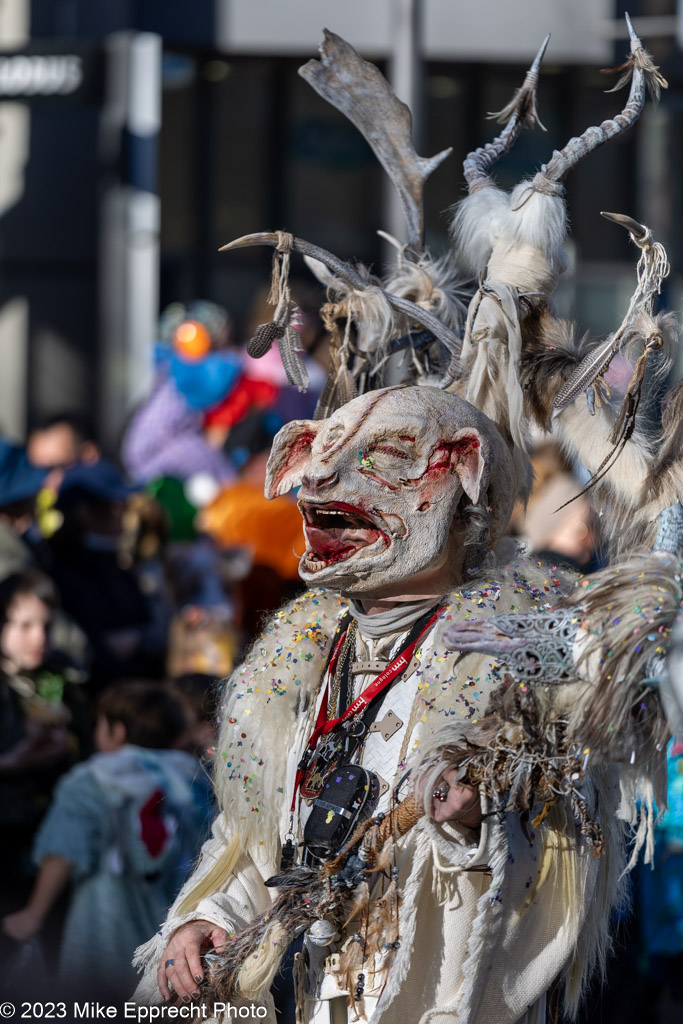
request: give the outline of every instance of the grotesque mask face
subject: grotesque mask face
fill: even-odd
[[[300,484],[298,503],[303,517],[306,548],[298,568],[304,581],[355,595],[398,594],[404,581],[422,579],[441,568],[447,557],[454,517],[464,493],[466,504],[492,506],[491,469],[495,460],[500,508],[492,511],[491,534],[498,535],[506,525],[516,494],[512,459],[493,423],[466,402],[437,388],[401,386],[375,391],[354,400],[323,421],[295,421],[286,425],[276,436],[268,465],[266,495],[273,498]]]

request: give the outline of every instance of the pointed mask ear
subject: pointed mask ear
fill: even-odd
[[[282,495],[300,484],[310,459],[311,446],[321,424],[308,420],[288,422],[275,436],[266,469],[265,496],[269,499]]]
[[[459,478],[464,491],[473,504],[477,504],[480,496],[482,478],[485,467],[485,462],[482,447],[482,440],[478,431],[471,428],[465,428],[457,433],[452,443],[452,466]]]
[[[429,458],[428,471],[440,473],[455,472],[458,476],[464,491],[474,505],[478,502],[485,465],[482,449],[482,437],[475,428],[467,427],[457,432],[451,439],[440,441]]]

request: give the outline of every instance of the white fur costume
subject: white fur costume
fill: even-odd
[[[599,861],[589,852],[570,816],[555,810],[526,840],[516,815],[485,819],[475,854],[470,830],[421,820],[402,841],[399,864],[403,903],[400,913],[401,946],[392,962],[382,997],[370,1017],[373,1024],[425,1021],[464,1024],[513,1024],[520,1020],[535,1021],[536,1004],[560,974],[567,980],[567,1006],[576,1006],[586,964],[606,941],[607,910],[617,899],[619,864],[616,812],[619,785],[606,775],[593,782],[599,790],[602,821],[610,850]],[[146,972],[135,997],[141,1002],[159,1001],[155,969],[170,936],[181,925],[196,918],[214,921],[233,934],[266,908],[272,896],[262,881],[278,870],[281,837],[286,833],[295,770],[309,734],[324,663],[343,606],[336,594],[313,590],[277,614],[226,685],[215,778],[222,810],[194,875],[182,890],[159,934],[138,952],[138,963]],[[409,748],[415,752],[447,720],[477,721],[501,675],[496,660],[480,655],[459,656],[446,650],[441,635],[452,621],[502,612],[546,609],[563,594],[555,572],[535,564],[511,566],[494,576],[481,575],[451,595],[439,621],[422,644],[403,684],[415,692]],[[231,847],[235,868],[215,892],[201,895],[201,882]],[[308,1020],[327,1020],[313,998],[306,1000]],[[336,992],[333,977],[317,979],[328,997]],[[262,999],[275,1022],[270,995]],[[387,708],[396,700],[390,691],[384,699]]]
[[[228,991],[259,991],[268,1017],[275,1024],[265,962],[276,963],[278,941],[287,931],[263,881],[278,871],[282,840],[288,831],[296,770],[313,727],[324,668],[342,606],[334,591],[375,606],[448,595],[444,611],[404,675],[383,697],[379,715],[392,708],[403,722],[403,732],[384,747],[374,734],[367,742],[362,763],[395,785],[410,753],[420,780],[438,778],[451,753],[480,745],[489,759],[477,779],[497,806],[493,815],[483,794],[480,837],[457,825],[436,825],[427,814],[402,836],[396,865],[402,898],[399,947],[391,941],[379,983],[370,963],[352,964],[351,981],[368,978],[366,1007],[371,1024],[538,1024],[548,989],[563,981],[565,1012],[573,1016],[592,965],[604,963],[611,910],[619,900],[622,869],[622,819],[638,825],[637,848],[652,826],[653,766],[661,753],[625,769],[605,765],[613,757],[562,742],[571,713],[597,687],[578,679],[570,666],[554,681],[544,662],[531,684],[510,680],[491,655],[452,652],[445,635],[450,626],[501,613],[525,616],[554,606],[563,595],[553,569],[536,564],[487,574],[491,549],[506,529],[513,503],[528,492],[528,424],[555,429],[567,447],[623,498],[623,521],[652,522],[670,503],[657,488],[679,482],[675,454],[681,438],[674,422],[658,465],[632,431],[642,377],[636,375],[618,420],[602,409],[587,432],[581,410],[560,398],[569,377],[571,401],[598,378],[584,371],[572,343],[557,353],[556,335],[574,335],[554,318],[547,301],[563,268],[564,211],[561,182],[578,159],[635,123],[649,86],[664,82],[630,26],[632,87],[622,115],[570,141],[535,177],[507,196],[495,188],[487,173],[535,112],[534,92],[542,49],[511,106],[499,139],[467,156],[464,169],[471,192],[456,218],[456,247],[470,254],[473,273],[485,275],[467,316],[461,363],[453,314],[427,285],[435,270],[423,253],[421,191],[425,178],[444,155],[424,161],[411,150],[409,113],[374,69],[338,37],[326,32],[320,56],[301,70],[316,90],[354,120],[390,174],[406,207],[411,244],[403,255],[413,270],[404,276],[399,297],[322,249],[280,232],[245,236],[225,248],[264,243],[276,248],[272,279],[274,321],[259,328],[249,345],[257,356],[277,339],[289,381],[302,386],[287,276],[293,251],[322,259],[336,302],[326,307],[332,338],[332,373],[314,421],[293,421],[277,435],[269,463],[266,492],[270,497],[298,487],[306,545],[299,572],[313,590],[276,615],[226,686],[215,779],[222,812],[200,862],[159,933],[137,955],[145,974],[137,993],[139,1001],[157,1001],[156,968],[170,938],[184,923],[199,919],[217,923],[233,937],[263,913],[270,924],[246,930],[262,946],[234,944]],[[419,344],[414,325],[425,327],[450,360],[441,386],[379,388],[388,352]],[[306,1024],[339,1024],[335,964],[308,944],[310,963],[297,973]],[[631,304],[647,314],[640,367],[666,327],[650,316],[663,265]],[[417,379],[424,384],[431,376],[413,351]],[[516,757],[516,773],[505,770],[505,747]],[[288,907],[299,926],[303,915],[298,902]],[[562,614],[543,617],[552,634]],[[376,644],[359,651],[373,659]],[[357,348],[348,344],[353,322]]]

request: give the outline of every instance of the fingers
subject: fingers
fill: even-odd
[[[200,955],[200,948],[198,942],[191,942],[186,945],[185,952],[188,968],[193,984],[193,991],[196,991],[196,987],[203,979],[204,975]]]
[[[430,807],[430,815],[435,822],[440,823],[450,820],[454,820],[469,827],[477,827],[481,816],[480,797],[477,789],[457,781],[458,769],[451,769],[441,775],[434,789],[434,794],[441,791],[442,800],[433,795]]]
[[[447,647],[460,653],[475,653],[480,652],[501,655],[512,653],[524,645],[524,640],[520,638],[508,638],[494,632],[483,632],[476,634],[466,633],[455,629],[445,635],[445,639]]]
[[[167,978],[165,963],[166,959],[168,959],[168,949],[166,949],[162,955],[162,958],[157,973],[157,981],[159,990],[164,1000],[167,1001],[171,999],[171,994]]]
[[[211,941],[213,949],[218,952],[222,952],[223,948],[227,942],[229,937],[227,932],[223,928],[215,927],[211,933]]]
[[[179,930],[163,952],[157,974],[158,987],[165,1000],[170,999],[174,991],[178,999],[186,1002],[200,995],[196,976],[203,977],[200,956],[201,945],[210,932],[212,926],[201,924],[192,924]]]
[[[175,957],[175,964],[168,968],[167,976],[179,999],[188,1002],[200,995],[197,985],[193,978],[187,957],[187,950]]]

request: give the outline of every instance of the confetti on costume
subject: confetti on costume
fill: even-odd
[[[592,363],[569,326],[555,316],[549,298],[564,267],[565,212],[561,182],[574,164],[637,120],[648,86],[660,88],[664,81],[631,31],[630,94],[622,115],[568,143],[535,177],[506,194],[489,178],[491,166],[536,117],[535,92],[544,45],[510,106],[500,136],[464,162],[470,194],[460,206],[453,225],[457,254],[481,282],[465,316],[454,270],[424,253],[421,187],[443,157],[419,158],[410,143],[410,114],[379,73],[337,36],[326,31],[320,59],[302,67],[302,76],[360,128],[401,194],[411,234],[393,275],[381,282],[317,247],[285,233],[246,236],[226,248],[262,243],[274,247],[272,288],[279,350],[292,383],[305,384],[287,333],[292,310],[287,281],[291,254],[302,253],[329,289],[324,315],[332,337],[332,370],[314,421],[289,422],[277,435],[268,467],[267,496],[297,488],[307,546],[298,571],[312,589],[274,617],[225,688],[215,777],[221,813],[201,863],[174,905],[160,934],[139,951],[140,1001],[155,999],[154,977],[174,935],[188,922],[219,922],[232,940],[210,962],[208,999],[256,1000],[275,1021],[269,987],[292,938],[305,931],[304,947],[294,963],[299,1022],[366,1019],[375,1024],[440,1020],[463,1024],[513,1024],[544,1019],[546,993],[559,979],[568,1016],[575,1015],[587,979],[609,949],[609,912],[622,898],[623,836],[630,825],[650,855],[653,805],[664,770],[667,726],[655,678],[665,680],[669,635],[680,608],[680,525],[671,527],[681,490],[679,393],[672,396],[659,445],[651,446],[639,433],[637,415],[646,362],[665,363],[675,330],[670,316],[654,315],[654,297],[666,268],[663,252],[641,224],[625,223],[641,252],[638,286],[624,323]],[[589,468],[614,548],[631,559],[578,583],[559,568],[521,557],[500,565],[495,555],[514,502],[529,489],[528,439],[532,424],[548,429]],[[635,350],[638,362],[620,413],[606,402],[602,376],[616,351]],[[409,349],[401,384],[382,387],[387,359]],[[445,809],[462,784],[479,821]],[[674,540],[655,544],[656,523],[661,519]],[[582,394],[595,416],[587,429]]]

